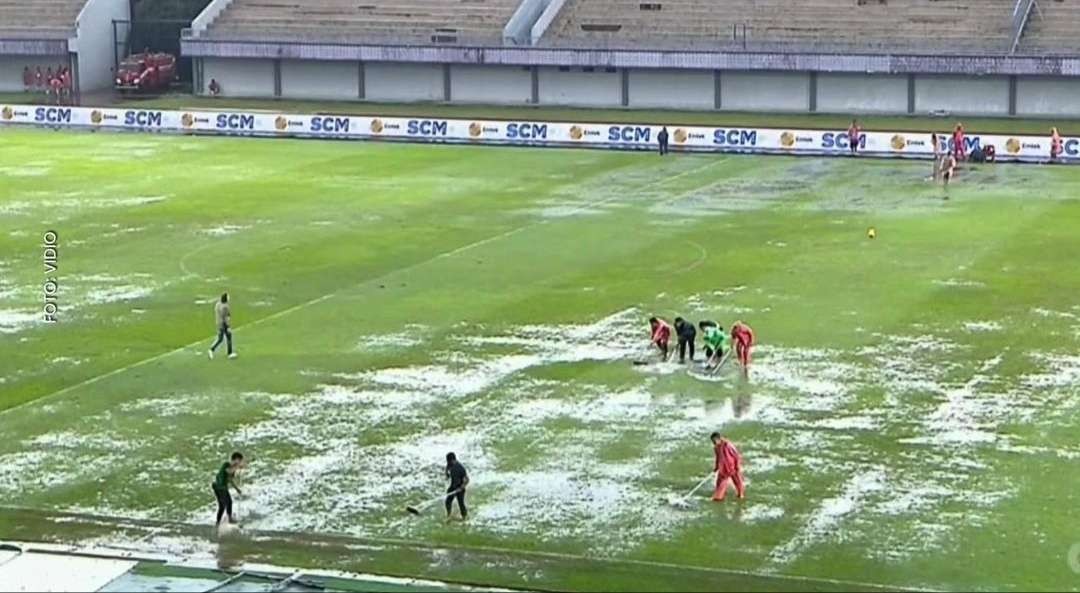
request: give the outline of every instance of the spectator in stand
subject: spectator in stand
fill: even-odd
[[[1050,152],[1050,161],[1055,162],[1059,159],[1063,151],[1063,141],[1056,127],[1052,127],[1050,141],[1051,139]]]
[[[219,96],[221,92],[221,88],[219,84],[216,80],[212,78],[208,86],[208,89],[211,96],[215,97]]]
[[[23,78],[24,92],[31,92],[33,89],[34,80],[34,76],[29,66],[25,66],[23,72]]]
[[[962,123],[957,123],[952,139],[953,143],[953,155],[958,163],[966,159],[965,139],[965,133]]]

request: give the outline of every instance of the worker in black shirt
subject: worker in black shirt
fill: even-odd
[[[666,126],[663,126],[657,137],[659,145],[659,152],[661,156],[665,155],[669,152],[668,148],[669,140],[669,134]]]
[[[695,352],[696,330],[694,325],[680,317],[676,317],[674,321],[674,326],[678,341],[678,345],[679,359],[680,363],[684,363],[688,349],[690,361],[694,361]]]
[[[450,481],[445,502],[445,506],[447,514],[447,520],[451,520],[452,504],[456,497],[462,521],[467,519],[468,512],[465,502],[466,489],[469,483],[469,480],[466,469],[457,459],[455,453],[451,452],[446,455],[447,466],[446,467],[446,476]]]

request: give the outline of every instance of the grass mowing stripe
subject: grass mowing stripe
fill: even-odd
[[[553,219],[545,219],[514,228],[484,239],[438,254],[420,262],[379,275],[277,312],[236,327],[234,330],[255,327],[324,302],[345,291],[401,273],[416,269],[438,260],[455,256],[484,245],[512,236],[529,229],[546,225]],[[206,341],[205,337],[193,342],[90,378],[54,392],[0,411],[0,417],[34,403],[39,403],[62,396],[73,391],[134,369],[142,367],[186,350]],[[624,197],[620,194],[598,200],[586,202],[570,210],[570,214],[579,213],[593,207],[610,203]],[[682,172],[651,182],[647,186],[658,183],[663,183],[683,176],[688,172]],[[721,161],[716,161],[701,168],[706,168]]]

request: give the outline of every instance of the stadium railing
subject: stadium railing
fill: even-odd
[[[1015,53],[1019,47],[1020,41],[1032,10],[1036,4],[1036,0],[1017,0],[1012,15],[1012,27],[1011,25],[1012,37],[1011,44],[1009,50],[1010,54]]]

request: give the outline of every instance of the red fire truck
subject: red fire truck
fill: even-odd
[[[130,55],[121,62],[116,72],[115,83],[116,89],[122,92],[153,92],[167,90],[176,76],[176,57],[166,53],[140,53]]]

